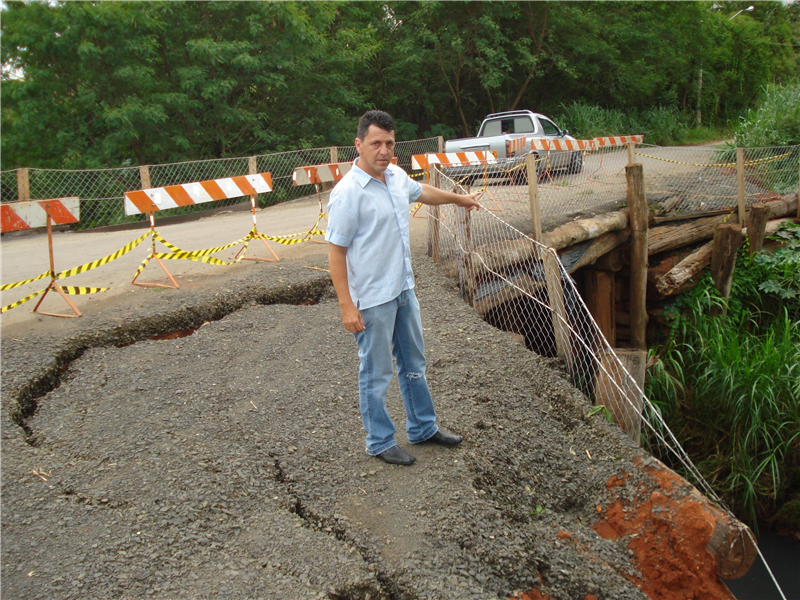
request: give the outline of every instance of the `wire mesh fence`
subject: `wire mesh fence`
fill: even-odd
[[[248,157],[192,161],[148,166],[149,185],[144,181],[139,167],[130,167],[87,170],[27,169],[25,185],[18,184],[18,170],[3,171],[0,175],[0,203],[19,201],[20,186],[25,189],[24,195],[31,199],[45,199],[78,196],[81,201],[81,220],[74,227],[78,229],[87,229],[109,225],[144,221],[147,215],[126,216],[124,212],[123,193],[148,187],[157,187],[244,175],[250,173],[251,158],[255,158],[256,172],[271,172],[274,191],[258,196],[258,206],[265,207],[314,193],[314,186],[294,186],[292,179],[294,169],[301,166],[354,160],[357,155],[355,146],[341,146],[330,148],[313,148]],[[438,151],[440,139],[435,137],[397,143],[396,150],[400,165],[409,171],[412,155]],[[171,209],[164,214],[174,215],[207,210],[209,205],[201,204]],[[213,208],[232,206],[250,198],[241,197],[213,202]]]
[[[543,356],[561,358],[571,382],[596,404],[601,406],[636,441],[643,440],[654,454],[680,464],[694,484],[722,507],[723,502],[702,476],[661,417],[658,407],[649,401],[604,337],[555,251],[537,242],[505,220],[506,212],[491,211],[491,201],[480,201],[486,210],[467,212],[451,205],[429,208],[428,239],[429,252],[445,273],[458,281],[462,296],[489,323],[501,329],[524,336],[526,348]],[[431,178],[432,185],[448,190],[459,187],[456,180],[437,171]]]
[[[538,201],[543,231],[548,231],[571,221],[617,210],[627,205],[627,189],[625,168],[631,160],[643,164],[647,200],[655,213],[663,217],[698,216],[734,210],[738,205],[740,184],[746,206],[775,199],[798,190],[798,175],[800,171],[800,146],[742,149],[741,185],[737,167],[737,148],[723,149],[711,147],[663,147],[641,144],[630,157],[627,147],[605,147],[592,151],[538,153],[536,160]],[[500,159],[496,165],[476,165],[450,166],[444,170],[449,179],[470,191],[484,190],[483,202],[504,220],[526,234],[532,232],[527,171],[520,159]]]
[[[468,212],[452,205],[428,208],[428,253],[446,274],[458,281],[462,296],[487,322],[501,329],[523,336],[528,349],[546,357],[559,357],[569,379],[600,410],[615,421],[636,443],[642,443],[653,454],[679,470],[708,498],[722,508],[735,524],[737,518],[702,475],[662,417],[658,407],[648,399],[621,359],[626,353],[610,346],[580,295],[574,281],[554,250],[539,243],[506,220],[524,213],[524,209],[507,210],[516,195],[518,205],[522,187],[508,184],[506,188],[490,185],[481,201],[484,210]],[[429,178],[431,184],[442,189],[466,193],[464,171],[433,168]],[[615,169],[620,162],[623,178],[621,194],[625,193],[624,172],[627,156],[623,148],[622,161],[616,152],[605,162],[608,168]],[[762,175],[762,185],[774,185],[780,177]],[[606,173],[611,182],[603,182],[603,189],[610,189],[619,173]],[[754,184],[748,197],[753,202],[761,193]],[[755,543],[751,532],[745,528],[739,532]],[[738,197],[734,195],[723,206],[735,205]],[[794,172],[798,171],[797,155],[794,147]],[[765,153],[753,153],[754,160],[762,159]],[[771,157],[783,155],[785,150],[767,155]],[[523,222],[530,228],[529,212]],[[757,550],[765,565],[764,556]]]

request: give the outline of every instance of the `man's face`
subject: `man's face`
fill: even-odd
[[[358,166],[372,176],[380,178],[391,162],[393,156],[395,144],[395,131],[387,131],[375,125],[370,125],[363,140],[356,138],[354,142],[360,158]]]

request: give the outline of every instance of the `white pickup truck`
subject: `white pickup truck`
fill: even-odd
[[[531,152],[540,153],[531,148],[531,138],[546,139],[573,140],[568,131],[560,129],[554,122],[544,115],[525,110],[489,114],[484,120],[476,137],[451,140],[445,142],[445,152],[495,151],[498,159],[510,159],[507,161],[499,160],[507,170],[524,160],[524,154]],[[580,172],[582,165],[582,152],[549,151],[550,167],[554,169],[565,169],[571,173]],[[507,141],[525,136],[527,140],[525,148],[516,152],[514,157],[507,157]]]

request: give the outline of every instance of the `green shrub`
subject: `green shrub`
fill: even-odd
[[[562,127],[568,129],[574,137],[582,139],[611,135],[644,134],[646,143],[661,145],[668,145],[680,142],[688,130],[688,121],[676,108],[659,106],[642,111],[633,110],[626,112],[615,109],[605,109],[596,105],[590,105],[580,102],[574,102],[568,105],[561,104],[562,113],[556,118]]]

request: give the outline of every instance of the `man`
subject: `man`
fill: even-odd
[[[369,111],[360,118],[355,145],[360,158],[332,191],[328,205],[329,221],[325,236],[329,244],[329,262],[332,281],[339,300],[344,328],[355,335],[360,359],[359,380],[360,409],[365,430],[367,453],[391,464],[411,465],[416,459],[396,445],[395,428],[386,408],[386,394],[393,375],[392,355],[396,358],[399,384],[407,417],[406,428],[409,442],[413,444],[427,442],[448,446],[458,445],[464,438],[437,429],[434,406],[425,376],[426,365],[419,308],[415,294],[409,242],[409,205],[418,201],[428,205],[456,204],[468,210],[479,208],[478,194],[458,195],[415,182],[400,168],[392,164],[395,142],[395,127],[392,117],[383,111]]]

